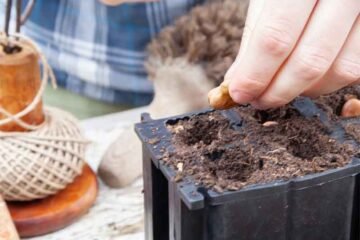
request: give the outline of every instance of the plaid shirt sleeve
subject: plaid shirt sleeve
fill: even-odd
[[[125,4],[115,7],[108,7],[102,4],[97,0],[37,0],[33,12],[24,29],[24,33],[39,43],[55,71],[60,85],[79,94],[114,103],[124,103],[136,105],[141,105],[150,101],[152,93],[152,85],[147,79],[143,64],[146,57],[145,47],[151,39],[165,26],[170,24],[178,17],[184,14],[194,6],[205,0],[162,0],[158,2],[144,3],[133,3]]]

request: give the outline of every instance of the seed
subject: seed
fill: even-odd
[[[263,125],[265,127],[275,126],[278,125],[278,122],[274,121],[266,121],[268,122],[264,122]]]
[[[236,104],[232,99],[229,93],[228,87],[229,83],[225,81],[221,84],[221,85],[211,90],[208,95],[209,105],[215,109],[227,109],[236,106]]]
[[[344,105],[342,109],[341,116],[344,117],[356,117],[360,116],[360,100],[352,98],[353,99],[349,99]]]

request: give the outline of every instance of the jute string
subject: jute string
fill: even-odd
[[[84,162],[85,149],[88,142],[84,138],[78,126],[76,119],[66,112],[59,109],[46,107],[44,111],[45,119],[43,123],[39,125],[32,125],[27,123],[21,119],[35,109],[41,100],[49,79],[56,88],[56,80],[53,72],[45,57],[34,42],[30,39],[22,35],[16,34],[9,37],[0,32],[0,43],[6,43],[10,40],[13,44],[20,43],[25,43],[32,47],[39,55],[40,61],[43,66],[41,84],[37,93],[32,102],[25,109],[13,115],[0,105],[0,113],[4,115],[4,119],[0,120],[0,126],[13,122],[29,131],[23,132],[0,132],[0,193],[6,200],[25,201],[43,198],[54,194],[63,189],[69,184],[81,173]]]

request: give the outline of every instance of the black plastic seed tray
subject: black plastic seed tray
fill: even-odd
[[[354,158],[351,163],[344,167],[287,181],[277,181],[272,183],[259,185],[252,185],[238,191],[219,193],[194,184],[190,178],[185,178],[180,182],[174,182],[175,171],[170,167],[165,165],[162,159],[165,151],[174,151],[171,141],[171,133],[167,130],[166,125],[191,116],[195,114],[207,114],[202,112],[159,120],[152,120],[149,115],[143,113],[142,122],[136,125],[136,131],[143,143],[143,155],[146,240],[275,240],[336,240],[359,239],[359,183],[360,159]],[[345,120],[341,122],[332,122],[323,111],[317,108],[313,102],[305,98],[295,102],[294,105],[304,117],[319,116],[323,123],[333,127],[332,137],[340,141],[347,141],[359,146],[358,142],[353,139],[346,137],[343,128],[350,120],[360,122],[360,119]],[[222,112],[230,121],[235,123],[241,121],[236,113],[230,109]]]

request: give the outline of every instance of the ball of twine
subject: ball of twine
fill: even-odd
[[[10,122],[15,122],[22,127],[28,130],[27,132],[4,132],[0,131],[0,194],[4,199],[12,201],[26,201],[44,198],[54,194],[63,189],[75,179],[82,171],[84,163],[85,148],[88,143],[82,135],[75,118],[68,113],[55,108],[44,108],[45,120],[41,125],[35,126],[24,122],[21,118],[25,116],[33,110],[41,100],[42,96],[47,84],[49,78],[56,87],[55,77],[46,59],[41,53],[35,43],[30,39],[18,34],[11,36],[13,41],[25,42],[34,48],[38,53],[43,66],[42,71],[42,82],[38,92],[32,102],[24,109],[16,114],[11,114],[0,105],[0,113],[7,117],[0,121],[0,127]],[[0,33],[0,42],[8,42],[10,38]]]

